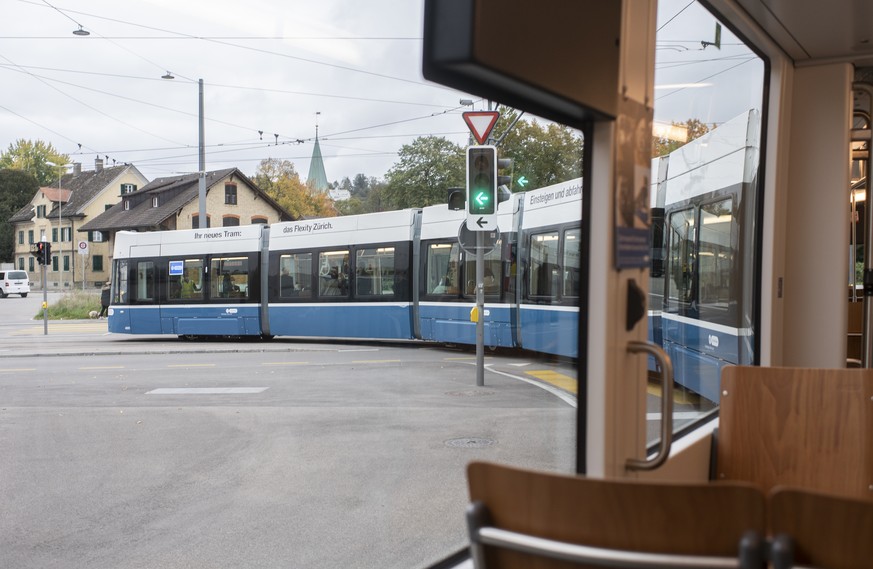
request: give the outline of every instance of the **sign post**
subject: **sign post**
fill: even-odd
[[[85,277],[86,277],[85,256],[87,256],[89,252],[88,242],[84,240],[79,240],[77,246],[77,251],[80,256],[82,256],[82,289],[84,292],[86,288]]]

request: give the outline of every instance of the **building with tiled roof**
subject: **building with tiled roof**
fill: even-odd
[[[156,231],[199,228],[199,173],[192,173],[156,179],[135,191],[121,195],[121,201],[78,228],[80,232],[98,231],[108,236],[110,244],[114,243],[114,234],[119,230]],[[221,227],[294,220],[292,216],[273,199],[259,188],[237,168],[229,168],[205,173],[206,183],[206,205],[207,227]]]
[[[46,283],[48,288],[81,288],[83,280],[88,287],[100,286],[109,277],[111,268],[109,262],[111,251],[105,235],[99,232],[77,233],[82,226],[118,202],[121,194],[134,191],[149,182],[135,166],[127,164],[103,168],[103,159],[97,158],[94,171],[82,171],[81,164],[74,164],[72,173],[61,176],[57,187],[41,187],[30,202],[10,218],[14,231],[14,263],[17,268],[28,271],[31,281],[42,287],[42,270],[31,253],[34,244],[44,239],[52,245],[52,262],[46,268]]]

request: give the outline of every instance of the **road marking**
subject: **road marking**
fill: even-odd
[[[578,383],[576,379],[567,375],[551,370],[533,370],[531,371],[526,371],[527,374],[576,395],[578,391]]]
[[[379,348],[359,348],[357,349],[339,349],[336,351],[341,352],[370,352],[379,351]]]
[[[196,395],[217,394],[255,394],[260,393],[268,389],[268,387],[228,387],[220,388],[214,387],[212,388],[159,388],[146,392],[146,394],[161,395],[169,395],[192,394]]]
[[[274,365],[278,366],[285,365],[307,365],[310,363],[308,362],[262,362],[261,366],[262,365],[267,366]]]
[[[524,363],[514,363],[508,364],[515,367],[522,367],[526,366],[531,365],[530,362],[526,362]]]
[[[77,368],[80,370],[90,370],[113,369],[124,369],[124,366],[120,365],[115,365],[117,366],[90,366]]]
[[[368,363],[399,363],[403,360],[396,359],[398,360],[390,359],[386,359],[384,360],[356,360],[351,363],[361,364]]]
[[[566,391],[559,389],[541,381],[537,381],[521,376],[512,374],[495,369],[489,366],[486,366],[486,370],[491,372],[525,382],[538,388],[543,389],[562,400],[572,407],[577,408],[577,401],[575,396],[567,393]]]
[[[198,364],[194,363],[190,363],[188,364],[168,364],[167,367],[174,368],[200,367],[214,367],[217,365],[213,363],[202,363]]]
[[[25,372],[29,372],[36,371],[36,368],[3,368],[5,369],[0,369],[0,373],[8,373]]]
[[[466,356],[464,357],[453,357],[443,358],[443,360],[448,361],[462,361],[473,360],[477,357],[473,356]]]

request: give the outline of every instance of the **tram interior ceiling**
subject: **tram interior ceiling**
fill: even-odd
[[[610,120],[618,115],[619,71],[619,48],[622,2],[603,2],[599,0],[580,0],[571,4],[560,0],[544,0],[533,4],[524,0],[464,0],[452,1],[426,0],[424,20],[423,74],[427,79],[537,114],[546,118],[577,127],[590,120]],[[549,29],[549,34],[538,34],[536,42],[522,41],[507,31],[517,27],[519,21],[530,29]],[[577,54],[572,70],[566,66],[567,57],[555,58],[554,53]]]

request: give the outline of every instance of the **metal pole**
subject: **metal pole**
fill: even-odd
[[[207,228],[206,199],[205,162],[205,139],[204,116],[204,84],[202,79],[199,79],[199,161],[199,178],[198,185],[199,207],[198,228]]]
[[[47,312],[47,296],[46,273],[46,265],[47,264],[43,263],[41,273],[42,271],[43,291],[43,311],[44,331],[44,335],[48,335]]]
[[[484,232],[476,231],[476,242],[477,246],[476,255],[476,298],[478,317],[476,324],[476,385],[480,387],[484,385],[484,321],[485,317],[484,304]]]

